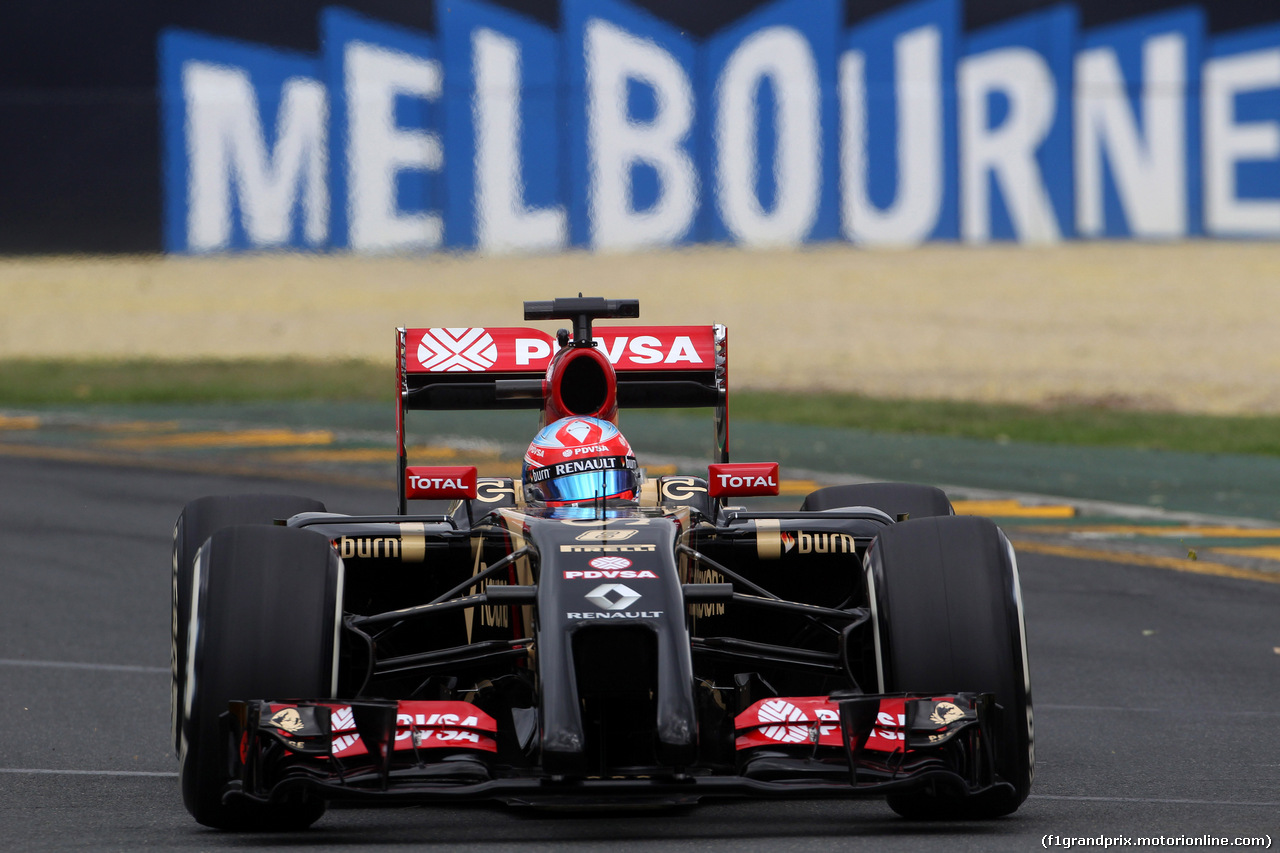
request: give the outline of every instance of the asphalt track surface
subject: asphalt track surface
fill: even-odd
[[[435,849],[464,850],[763,850],[1023,850],[1039,848],[1044,837],[1267,836],[1275,842],[1280,826],[1280,584],[1167,571],[1157,568],[1026,553],[1020,559],[1036,702],[1037,776],[1031,799],[1010,818],[980,823],[914,824],[898,819],[879,801],[709,802],[690,810],[595,813],[530,812],[499,806],[332,809],[310,832],[287,836],[240,836],[215,833],[195,825],[181,805],[168,733],[169,550],[172,524],[184,501],[206,494],[264,491],[309,493],[341,512],[387,512],[393,499],[388,491],[0,456],[0,849],[29,850],[236,850],[299,847],[318,850]]]

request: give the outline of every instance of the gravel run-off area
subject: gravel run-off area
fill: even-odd
[[[67,358],[299,356],[313,359],[356,358],[391,362],[394,326],[519,326],[522,300],[575,295],[640,298],[644,324],[727,324],[733,387],[858,391],[877,396],[1023,402],[1049,405],[1066,402],[1218,413],[1280,412],[1280,243],[1203,242],[1168,244],[1075,243],[1041,248],[935,245],[907,251],[871,251],[840,245],[760,252],[714,246],[634,255],[574,253],[533,257],[286,255],[222,257],[53,257],[0,259],[0,358],[47,357]],[[552,332],[559,323],[532,324]]]

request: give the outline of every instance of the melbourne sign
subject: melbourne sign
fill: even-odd
[[[917,0],[845,28],[843,0],[779,0],[700,40],[620,0],[562,0],[558,30],[475,0],[437,3],[437,31],[429,34],[393,26],[335,7],[321,14],[322,50],[317,57],[175,29],[162,33],[159,54],[164,136],[165,245],[173,252],[224,252],[281,248],[379,253],[462,249],[493,253],[557,251],[569,247],[623,250],[706,242],[775,247],[838,239],[866,245],[911,245],[932,240],[1052,242],[1070,238],[1178,239],[1192,235],[1280,237],[1280,26],[1207,36],[1202,8],[1194,5],[1084,31],[1072,5],[1058,5],[972,32],[962,31],[960,0]]]

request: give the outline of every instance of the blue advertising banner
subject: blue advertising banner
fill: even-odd
[[[920,0],[885,13],[849,31],[842,49],[839,74],[840,162],[843,236],[857,244],[910,245],[929,239],[953,239],[959,236],[959,206],[955,71],[961,36],[959,0]]]
[[[556,251],[568,245],[568,221],[561,178],[565,172],[562,123],[564,112],[559,33],[506,10],[471,0],[452,0],[439,20],[444,74],[444,146],[450,157],[442,206],[445,223],[445,244],[451,248],[473,248],[492,254],[526,251]]]
[[[838,237],[838,110],[836,94],[836,66],[842,4],[836,0],[782,0],[762,8],[709,39],[702,49],[699,100],[703,147],[702,172],[705,196],[715,201],[707,206],[708,238],[751,246],[795,245],[812,240],[829,240]]]
[[[321,36],[326,48],[322,58],[330,103],[327,134],[330,141],[327,165],[333,199],[330,246],[359,252],[432,251],[443,245],[444,221],[442,213],[444,148],[440,130],[443,124],[443,74],[437,44],[422,35],[374,21],[344,9],[330,7],[321,15]]]
[[[283,248],[317,249],[330,245],[330,189],[325,167],[327,152],[327,94],[318,60],[294,53],[173,30],[162,35],[159,47],[161,74],[165,240],[168,248],[193,252]]]
[[[565,143],[568,154],[564,190],[570,218],[570,234],[573,245],[616,250],[680,244],[694,240],[692,231],[701,195],[695,153],[696,100],[694,92],[696,49],[693,40],[649,13],[620,0],[562,0],[562,49],[565,60]]]
[[[1049,243],[1075,238],[1174,240],[1193,236],[1278,237],[1280,225],[1280,26],[1210,34],[1205,8],[1194,5],[1084,28],[1076,3],[1044,6],[966,32],[963,0],[911,0],[847,24],[844,0],[773,0],[705,34],[685,31],[630,0],[560,0],[555,25],[482,0],[437,5],[435,30],[427,32],[334,7],[318,15],[319,53],[312,55],[172,27],[159,42],[165,250],[192,253],[280,249],[369,253],[469,250],[490,253],[640,249],[710,241],[764,247],[846,239],[859,245],[909,246],[931,241]]]
[[[1102,28],[1083,35],[1077,56],[1077,110],[1074,145],[1076,170],[1076,219],[1079,236],[1169,238],[1201,233],[1200,197],[1200,79],[1205,23],[1200,9],[1190,8]]]
[[[1205,231],[1210,235],[1228,237],[1280,236],[1280,27],[1270,25],[1211,40],[1202,72],[1203,102],[1203,143],[1202,165]]]
[[[1077,26],[1074,7],[1060,6],[997,25],[967,37],[957,75],[960,124],[961,233],[966,242],[983,243],[993,239],[1011,239],[1031,243],[1052,243],[1070,235],[1072,216],[1071,136],[1072,102],[1072,50]]]

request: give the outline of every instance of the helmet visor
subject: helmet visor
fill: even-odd
[[[638,480],[635,470],[625,469],[610,470],[586,472],[553,478],[536,484],[527,485],[525,489],[545,503],[573,503],[612,498],[635,500]]]

